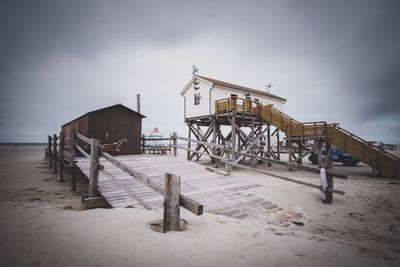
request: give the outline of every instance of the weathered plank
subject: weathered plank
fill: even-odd
[[[164,193],[164,189],[162,185],[155,183],[142,173],[133,170],[124,164],[120,161],[116,160],[115,158],[104,152],[102,154],[104,158],[105,158],[115,165],[122,169],[125,172],[129,174],[134,177],[141,182],[146,185],[163,195]],[[197,215],[201,215],[203,212],[203,206],[195,201],[192,200],[181,194],[180,195],[180,201],[182,206]]]

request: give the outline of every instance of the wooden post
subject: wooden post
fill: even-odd
[[[229,143],[227,140],[225,143],[225,157],[227,162],[230,162],[230,155],[229,148],[230,150]],[[231,173],[231,168],[232,168],[230,164],[225,163],[225,171],[229,173]]]
[[[57,174],[57,139],[58,139],[56,134],[54,134],[53,137],[53,147],[52,151],[53,157],[53,163],[54,173]]]
[[[251,133],[253,134],[253,138],[257,137],[256,136],[254,133],[255,129],[254,120],[253,118],[251,125]],[[254,167],[255,167],[255,163],[256,161],[255,157],[251,157],[251,166]],[[253,145],[250,152],[253,155],[258,153],[256,151],[255,153],[254,147]],[[260,147],[258,144],[258,149],[260,149]],[[240,148],[240,145],[239,146]]]
[[[142,154],[145,154],[146,153],[145,140],[145,136],[143,133],[142,138]]]
[[[334,186],[334,178],[333,176],[328,174],[328,171],[326,175],[327,179],[327,191],[325,191],[325,200],[323,200],[323,203],[330,204],[332,203],[333,199],[333,191],[332,193]],[[331,168],[333,164],[331,160],[329,158],[325,168],[327,171]],[[332,190],[329,190],[330,189]]]
[[[280,138],[279,129],[277,129],[276,138],[277,136],[277,155],[279,161],[280,159]]]
[[[169,173],[165,173],[165,180],[164,185],[165,183],[164,207],[164,213],[163,228],[164,232],[171,231],[180,231],[180,200],[179,202],[180,194],[180,177]]]
[[[72,129],[70,132],[70,154],[69,165],[71,172],[71,191],[76,191],[76,187],[77,175],[75,168],[73,168],[74,166],[74,162],[76,158],[76,130]]]
[[[267,157],[270,158],[271,158],[271,141],[270,138],[271,140],[270,126],[272,125],[268,124],[267,135]],[[269,167],[271,167],[271,162],[268,162],[267,165]]]
[[[63,162],[64,157],[63,152],[64,154],[64,134],[61,130],[59,138],[59,149],[58,153],[59,165],[59,172],[60,180],[58,181],[63,182],[64,180],[64,170],[63,165],[64,167],[64,160]]]
[[[48,144],[47,151],[48,155],[49,167],[52,168],[53,168],[52,161],[52,138],[49,134],[48,139]]]
[[[173,152],[174,156],[177,156],[177,133],[175,132],[173,132],[173,146],[174,144]]]
[[[100,150],[100,140],[99,140],[92,138],[91,141],[91,146],[90,163],[90,167],[89,188],[89,198],[95,197],[98,195],[97,188],[98,184],[99,164],[99,159],[101,151]]]
[[[236,129],[235,124],[236,126],[235,120],[235,116],[234,114],[231,118],[231,141],[232,139],[231,143],[232,147],[231,147],[233,151],[231,157],[233,162],[235,162],[237,156],[235,152],[237,151],[236,142]],[[236,99],[235,100],[236,102]]]
[[[317,142],[318,154],[318,167],[321,168],[322,168],[322,144],[321,142]]]
[[[217,123],[216,118],[213,122],[213,128],[212,143],[216,144],[217,143],[216,138],[217,138],[216,133],[217,127]],[[212,149],[212,154],[215,155],[216,155],[216,147],[213,146]],[[211,161],[217,165],[218,163],[218,161],[214,158],[212,158]]]
[[[190,157],[191,141],[190,143],[191,135],[191,123],[188,123],[188,138],[189,140],[187,146],[188,146],[187,155],[187,160],[190,161]]]

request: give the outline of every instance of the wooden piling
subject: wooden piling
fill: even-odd
[[[270,124],[268,124],[267,135],[267,157],[270,158],[271,158],[271,137],[270,128]],[[271,162],[268,162],[267,165],[269,167],[271,167]]]
[[[164,213],[163,228],[164,232],[171,231],[180,231],[180,204],[179,200],[180,192],[180,177],[169,173],[165,173],[165,181],[164,186],[165,184],[164,207]]]
[[[177,156],[177,133],[175,132],[173,132],[173,146],[174,144],[173,151],[173,155],[176,156]]]
[[[51,153],[52,147],[52,138],[49,134],[48,139],[48,143],[47,150],[48,156],[49,166],[50,168],[54,167],[52,165],[52,151]]]
[[[89,198],[95,197],[98,195],[97,188],[98,184],[99,166],[99,160],[101,151],[100,150],[100,140],[92,138],[91,141],[91,147],[90,162],[90,166],[89,187]]]
[[[229,153],[230,148],[229,146],[229,142],[226,141],[225,144],[225,149],[224,154],[225,152],[225,158],[227,162],[230,162],[230,151]],[[232,167],[230,164],[226,163],[225,164],[225,171],[229,173],[231,173]]]
[[[189,162],[191,158],[190,157],[191,141],[190,142],[191,136],[191,126],[193,125],[189,124],[188,125],[188,138],[189,140],[187,144],[188,149],[187,152],[187,159]]]
[[[62,182],[64,181],[64,160],[63,162],[64,157],[63,152],[64,154],[64,134],[61,130],[59,137],[59,148],[58,152],[59,166],[59,177],[60,177],[59,181]]]
[[[57,139],[58,139],[56,134],[53,134],[53,146],[52,153],[53,163],[54,173],[57,174]]]
[[[232,116],[231,119],[231,140],[232,150],[234,151],[231,156],[233,162],[234,161],[235,161],[237,157],[236,150],[237,152],[236,141],[236,129],[235,124],[236,126],[235,120],[235,116]]]
[[[69,165],[71,173],[71,191],[76,191],[77,173],[74,167],[74,161],[76,157],[76,130],[72,129],[70,132],[70,154]]]

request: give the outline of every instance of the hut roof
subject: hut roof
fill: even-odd
[[[83,117],[94,113],[103,111],[109,109],[115,108],[119,108],[124,109],[137,115],[141,117],[141,118],[145,118],[147,117],[143,115],[121,104],[116,104],[106,107],[102,108],[88,112],[79,117],[72,120],[67,123],[63,124],[62,126],[69,124]]]

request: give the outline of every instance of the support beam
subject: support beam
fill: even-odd
[[[180,231],[180,205],[179,201],[180,189],[180,177],[169,173],[165,173],[165,178],[164,183],[165,187],[164,202],[164,213],[163,228],[164,232],[171,231]]]
[[[271,158],[271,140],[270,125],[268,125],[267,132],[267,157],[270,158]],[[268,162],[268,167],[271,167],[271,162]]]
[[[188,146],[187,155],[187,159],[189,162],[191,158],[190,157],[190,150],[188,149],[191,149],[191,140],[190,142],[191,138],[191,123],[186,124],[188,125],[188,141],[187,148]]]
[[[237,149],[236,144],[236,129],[235,116],[232,116],[231,119],[231,130],[232,136],[231,145],[232,150],[234,151],[231,156],[232,161],[236,161],[236,157],[237,157],[236,153]]]

